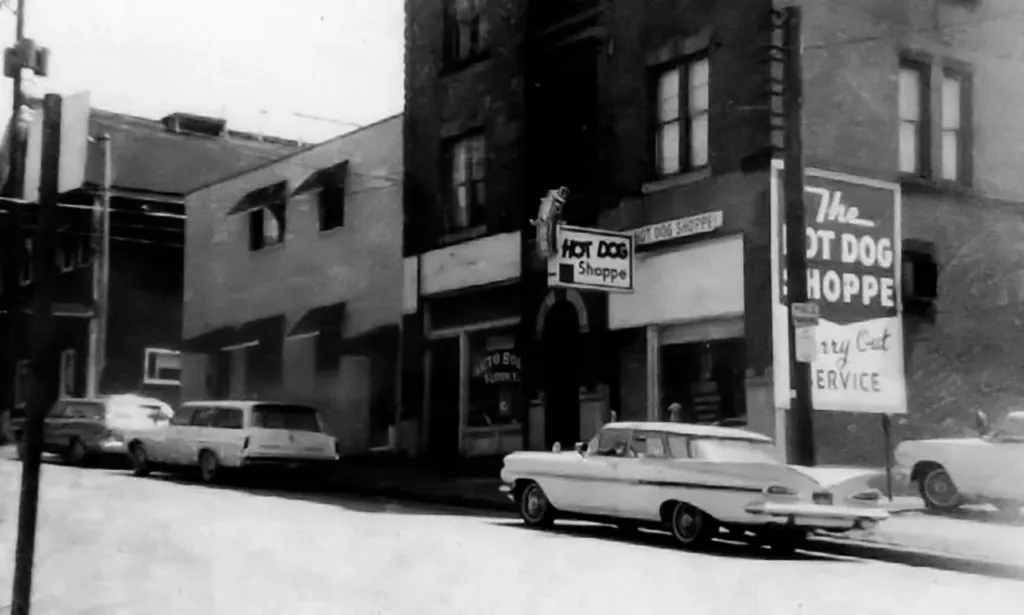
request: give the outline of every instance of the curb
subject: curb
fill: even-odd
[[[1014,580],[1024,580],[1024,564],[1016,564],[908,547],[894,543],[816,535],[810,539],[814,548],[831,555],[848,556],[913,566],[968,573]],[[335,484],[335,488],[341,492],[366,496],[373,496],[450,507],[510,513],[516,513],[516,507],[511,503],[484,498],[415,492],[399,487],[366,486],[349,484]],[[918,510],[904,511],[911,514]]]
[[[923,567],[1016,580],[1024,580],[1024,565],[1016,564],[908,547],[897,544],[817,535],[811,538],[811,544],[827,546],[822,552],[835,555],[845,555],[918,567]]]

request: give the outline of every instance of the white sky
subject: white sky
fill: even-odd
[[[175,110],[228,118],[229,127],[313,141],[320,141],[401,110],[403,102],[403,0],[26,0],[26,35],[50,50],[50,76],[35,86],[41,91],[65,93],[89,90],[93,107],[147,117],[160,117]],[[11,46],[15,35],[15,18],[10,10],[0,10],[0,47]],[[11,80],[3,78],[0,84],[0,119],[9,117]],[[346,122],[336,123],[298,118],[296,113]]]

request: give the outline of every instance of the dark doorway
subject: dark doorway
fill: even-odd
[[[430,343],[430,353],[429,426],[428,451],[430,456],[436,459],[451,459],[457,457],[459,449],[459,433],[460,345],[458,337],[437,340]]]
[[[564,449],[570,449],[580,437],[580,417],[579,390],[582,376],[581,369],[579,322],[575,308],[566,301],[558,301],[550,308],[546,315],[542,342],[543,354],[545,402],[545,442],[548,449],[558,441]]]

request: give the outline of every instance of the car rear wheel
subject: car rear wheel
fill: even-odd
[[[140,443],[134,443],[130,450],[130,459],[134,475],[138,477],[144,477],[149,475],[152,470],[150,461],[145,446]]]
[[[706,545],[714,537],[718,530],[717,522],[704,512],[689,504],[681,502],[676,504],[672,510],[669,524],[671,532],[678,543],[687,548],[693,548]]]
[[[919,482],[919,489],[923,501],[928,508],[944,511],[948,511],[956,509],[963,503],[963,499],[947,470],[939,465],[928,470]]]
[[[218,479],[220,474],[220,467],[216,456],[212,451],[206,450],[199,455],[199,468],[200,476],[203,482],[209,484],[215,483]]]
[[[552,525],[555,517],[554,509],[541,487],[536,483],[530,483],[524,490],[520,500],[520,514],[525,524],[531,527],[548,527]]]
[[[84,443],[79,438],[74,438],[70,441],[63,457],[66,463],[77,466],[83,465],[86,459],[88,452]]]

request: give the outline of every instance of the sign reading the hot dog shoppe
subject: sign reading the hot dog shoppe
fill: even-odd
[[[804,201],[805,211],[808,301],[818,306],[820,313],[813,335],[815,347],[811,364],[813,409],[824,410],[895,414],[906,413],[906,401],[902,325],[900,314],[901,267],[900,196],[899,186],[892,183],[806,168]],[[776,407],[788,408],[790,395],[788,346],[789,320],[785,270],[786,254],[781,160],[773,162],[771,204],[772,208],[773,336]]]
[[[548,260],[548,282],[550,286],[616,292],[632,292],[634,288],[634,239],[632,234],[563,225],[558,225],[555,230],[556,236],[556,250]]]

